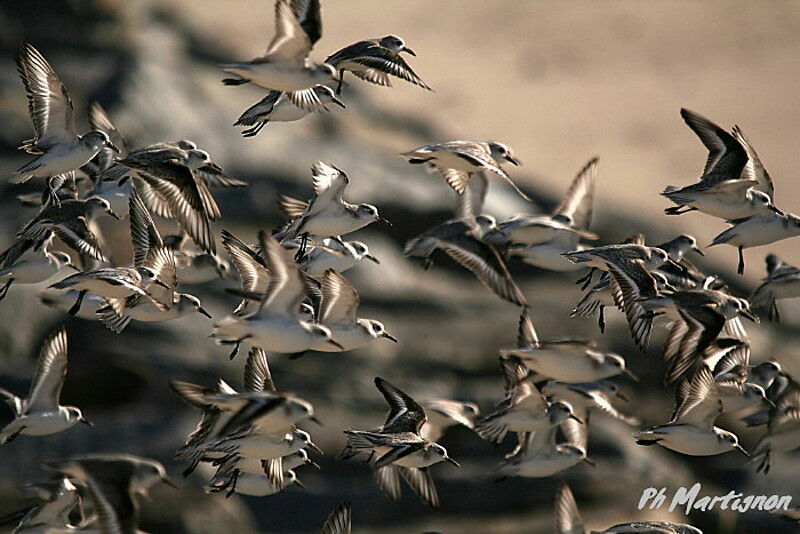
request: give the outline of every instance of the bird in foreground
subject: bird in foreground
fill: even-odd
[[[59,204],[57,191],[69,177],[74,179],[74,172],[95,157],[99,151],[106,147],[119,152],[104,131],[93,130],[83,135],[77,135],[71,97],[53,69],[41,53],[29,43],[22,43],[16,59],[17,69],[25,87],[29,110],[34,129],[34,137],[24,142],[20,148],[37,157],[17,170],[11,183],[22,183],[33,177],[48,177],[48,186],[52,203]]]
[[[284,229],[276,234],[276,238],[281,241],[303,235],[324,237],[341,236],[351,233],[376,221],[385,223],[389,222],[380,216],[376,207],[369,204],[354,205],[342,199],[344,192],[350,181],[346,173],[333,166],[319,161],[312,166],[314,197],[307,202],[283,195],[279,197],[279,208],[289,221]],[[302,245],[300,251],[305,252]]]
[[[219,461],[219,465],[213,478],[205,487],[206,493],[217,493],[227,490],[226,497],[230,497],[235,493],[251,496],[262,497],[278,493],[293,484],[304,487],[298,478],[294,469],[309,462],[307,454],[303,448],[294,453],[280,458],[283,470],[281,478],[277,480],[265,475],[265,466],[266,460],[249,458],[245,458],[234,453]]]
[[[629,239],[627,243],[609,245],[563,253],[565,257],[572,262],[590,267],[590,271],[586,276],[579,279],[577,283],[584,283],[581,289],[585,290],[591,282],[595,271],[609,272],[611,264],[637,260],[642,261],[646,269],[650,270],[655,269],[669,261],[669,255],[662,249],[645,245],[643,236],[637,234]]]
[[[315,85],[312,90],[320,102],[320,106],[313,110],[299,107],[295,105],[286,97],[286,93],[279,91],[271,91],[261,100],[244,111],[233,125],[236,126],[247,126],[250,127],[241,131],[242,136],[247,138],[256,136],[269,122],[292,122],[300,120],[315,111],[329,111],[327,105],[331,103],[346,109],[345,104],[338,98],[332,89],[324,85]]]
[[[627,402],[628,400],[617,384],[609,380],[581,383],[572,383],[549,380],[542,388],[542,393],[551,401],[559,401],[569,404],[572,408],[572,413],[585,423],[589,420],[590,411],[598,410],[631,425],[638,425],[639,421],[634,417],[628,416],[622,413],[612,404],[612,400],[619,399]]]
[[[195,312],[210,318],[212,316],[203,308],[199,299],[193,295],[175,292],[178,282],[174,257],[171,249],[166,247],[146,207],[137,193],[133,192],[129,198],[129,212],[134,264],[135,268],[147,268],[157,273],[157,277],[167,288],[152,283],[148,289],[150,297],[137,293],[127,297],[122,313],[118,313],[113,304],[106,305],[99,309],[97,315],[104,324],[115,333],[119,333],[133,320],[148,322],[162,322],[176,319]],[[163,309],[153,304],[153,298],[167,307]]]
[[[680,188],[668,186],[662,194],[677,205],[665,210],[667,214],[676,215],[695,210],[726,220],[735,220],[768,212],[773,209],[773,189],[772,182],[749,143],[744,142],[740,130],[736,128],[733,136],[706,118],[686,109],[681,109],[681,115],[686,123],[698,136],[709,151],[709,155],[699,182]]]
[[[637,444],[648,446],[657,444],[668,449],[690,456],[708,456],[721,454],[736,450],[749,457],[747,451],[739,444],[737,436],[733,433],[714,426],[716,420],[723,412],[723,402],[718,385],[715,381],[711,371],[707,366],[702,366],[695,373],[691,381],[684,379],[676,389],[676,409],[669,423],[640,431],[634,434]]]
[[[463,141],[459,140],[438,144],[426,145],[405,153],[401,154],[410,164],[424,164],[440,173],[450,187],[459,194],[463,194],[467,188],[472,174],[484,171],[488,171],[498,176],[508,183],[524,200],[531,201],[530,197],[521,190],[501,167],[502,162],[508,162],[518,166],[522,163],[515,157],[511,149],[505,144],[493,141]]]
[[[597,176],[598,158],[594,157],[576,175],[565,195],[550,215],[536,216],[519,216],[498,224],[496,230],[487,233],[485,241],[497,245],[504,245],[508,257],[519,257],[523,262],[544,269],[565,272],[569,272],[581,269],[581,265],[573,263],[564,258],[563,254],[584,248],[579,244],[581,239],[597,239],[597,236],[589,231],[592,217],[594,189]]]
[[[167,475],[163,465],[155,460],[124,454],[91,454],[89,455],[75,456],[66,460],[47,464],[48,468],[67,478],[82,489],[96,513],[98,531],[102,533],[127,533],[134,534],[138,532],[139,512],[139,496],[147,497],[150,490],[156,483],[164,483],[173,487],[177,487]]]
[[[528,303],[525,295],[513,279],[502,256],[493,245],[483,242],[483,235],[494,226],[494,217],[484,215],[452,219],[436,226],[409,240],[404,247],[404,255],[423,259],[427,268],[432,264],[431,257],[436,250],[440,250],[469,271],[487,288],[501,298],[518,306],[527,307]]]
[[[6,297],[12,284],[37,284],[46,280],[57,274],[63,269],[67,267],[79,270],[74,264],[69,254],[58,251],[49,251],[47,246],[43,246],[39,251],[33,251],[35,243],[31,240],[19,240],[0,255],[0,281],[5,282],[0,289],[0,301]]]
[[[250,345],[272,352],[291,354],[307,351],[320,342],[328,343],[338,349],[343,350],[343,346],[332,338],[331,330],[326,326],[310,321],[301,312],[301,307],[307,296],[307,286],[291,252],[285,248],[272,236],[261,230],[259,237],[262,252],[264,256],[263,266],[269,277],[268,286],[263,296],[259,296],[258,306],[251,311],[242,311],[241,306],[231,314],[214,325],[213,337],[220,343],[237,345],[245,341]],[[257,265],[259,261],[253,260],[252,265]],[[249,280],[243,276],[243,283]],[[235,356],[235,350],[230,356]]]
[[[458,463],[448,456],[446,449],[437,443],[426,440],[419,433],[427,419],[424,409],[411,397],[380,377],[375,377],[375,384],[390,406],[390,412],[384,424],[380,429],[372,431],[345,430],[348,442],[339,459],[347,459],[363,454],[368,454],[367,461],[375,472],[378,483],[387,495],[396,502],[401,497],[400,476],[404,478],[411,488],[424,503],[434,508],[438,507],[439,501],[434,482],[429,470],[430,466],[443,461],[447,461],[458,467]]]
[[[554,502],[554,534],[585,534],[586,532],[577,504],[569,486],[566,482],[562,482],[556,491]],[[634,521],[627,523],[619,524],[603,530],[592,530],[589,534],[703,534],[700,530],[690,525],[659,521]]]
[[[275,34],[264,55],[248,62],[232,63],[221,65],[222,70],[236,77],[222,80],[227,85],[240,85],[250,82],[267,89],[286,92],[288,100],[295,106],[312,111],[322,106],[314,87],[327,81],[338,79],[336,69],[327,63],[318,64],[309,61],[308,57],[314,45],[322,36],[322,24],[320,8],[320,0],[275,0]]]
[[[761,316],[773,321],[780,322],[780,314],[776,300],[795,298],[800,297],[800,269],[784,262],[774,254],[766,256],[767,275],[762,279],[762,283],[757,287],[749,298],[753,310]]]
[[[754,376],[751,382],[750,371],[750,356],[751,350],[748,342],[740,340],[729,340],[731,347],[716,363],[713,370],[714,379],[717,383],[723,403],[723,413],[736,413],[755,408],[769,408],[773,403],[766,397],[765,388],[757,383],[758,379]]]
[[[26,398],[19,397],[1,388],[0,394],[13,410],[15,418],[0,431],[0,444],[6,444],[19,435],[40,436],[53,434],[69,429],[79,422],[92,426],[77,406],[60,406],[60,397],[67,371],[67,331],[62,327],[46,338],[42,346],[37,363],[37,367]]]
[[[737,219],[728,221],[732,226],[715,237],[708,247],[724,244],[737,247],[739,259],[737,269],[738,274],[744,274],[745,264],[743,253],[745,248],[767,245],[782,240],[800,236],[800,217],[791,213],[784,213],[777,210],[771,210],[764,213],[741,219]]]
[[[336,94],[340,94],[344,79],[344,74],[349,71],[362,80],[381,86],[392,87],[390,75],[431,91],[432,89],[412,70],[400,53],[406,53],[416,56],[413,50],[407,47],[403,39],[392,34],[381,38],[363,40],[347,46],[329,56],[324,62],[337,69],[339,73]]]
[[[316,315],[318,321],[330,329],[332,338],[342,347],[336,347],[324,340],[318,341],[310,349],[325,352],[342,352],[364,347],[368,344],[381,338],[397,343],[397,339],[386,331],[382,322],[372,319],[358,317],[358,310],[360,303],[360,298],[353,284],[339,273],[329,268],[324,274],[321,283],[321,298],[319,302],[319,309]]]

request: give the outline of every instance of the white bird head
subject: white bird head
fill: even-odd
[[[500,142],[491,141],[487,143],[490,149],[491,154],[494,159],[499,162],[507,161],[517,166],[521,165],[521,161],[515,157],[510,147]]]

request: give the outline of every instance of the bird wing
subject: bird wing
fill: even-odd
[[[562,481],[556,492],[554,508],[555,524],[555,534],[584,534],[583,522],[579,512],[577,504],[568,484]]]
[[[685,397],[676,412],[673,422],[683,423],[705,428],[712,428],[716,419],[722,412],[722,399],[710,369],[703,364],[695,373],[690,382],[688,390],[684,391]]]
[[[457,218],[475,217],[483,212],[483,208],[488,188],[488,179],[483,171],[474,173],[467,181],[462,193],[457,194],[456,205],[454,211],[454,217]],[[445,177],[449,185],[455,190],[456,188],[452,182]],[[453,169],[448,169],[448,171],[453,171]]]
[[[221,233],[221,237],[223,245],[227,251],[239,274],[242,290],[249,293],[265,293],[268,286],[269,276],[269,272],[263,259],[253,250],[240,240],[227,231],[223,229]]]
[[[246,392],[257,392],[261,391],[272,392],[277,391],[270,372],[268,361],[267,352],[260,348],[252,347],[248,355],[244,370],[244,387]]]
[[[322,26],[319,0],[276,0],[275,7],[275,34],[269,45],[264,57],[274,61],[304,67],[305,61],[313,46],[321,38]]]
[[[751,179],[755,180],[757,184],[755,188],[767,194],[774,200],[774,184],[769,174],[760,159],[757,153],[741,130],[738,125],[734,125],[732,132],[737,141],[742,145],[748,156],[748,161],[744,168],[741,178],[746,180]]]
[[[748,160],[747,153],[741,143],[729,133],[708,119],[684,108],[681,112],[681,116],[687,124],[695,133],[709,151],[707,161],[703,171],[702,181],[711,184],[731,179],[739,179]]]
[[[138,267],[146,265],[152,251],[159,246],[164,246],[164,243],[143,200],[136,191],[132,191],[129,197],[129,207],[130,229],[131,239],[133,247],[133,264]]]
[[[351,534],[351,502],[343,502],[329,514],[321,530],[321,534]]]
[[[518,324],[517,347],[520,348],[526,348],[535,346],[540,342],[532,320],[529,313],[528,309],[524,308],[520,315]]]
[[[66,245],[80,253],[87,255],[99,261],[103,262],[107,261],[102,251],[101,246],[96,236],[88,226],[86,217],[81,216],[53,225],[51,228],[53,233],[63,241]]]
[[[470,179],[470,174],[460,170],[449,168],[440,168],[439,171],[446,182],[457,194],[461,195],[466,192]]]
[[[348,61],[359,64],[372,70],[388,74],[404,80],[428,90],[432,90],[413,70],[399,54],[387,48],[378,45],[367,49],[364,54],[354,57],[348,59]],[[386,85],[382,83],[378,85]]]
[[[415,494],[427,505],[433,508],[438,508],[439,504],[439,499],[435,484],[429,469],[427,468],[415,468],[399,467],[399,471],[401,475]]]
[[[26,413],[33,411],[54,411],[58,409],[60,396],[67,370],[67,337],[66,330],[62,327],[44,340],[38,359],[36,369],[25,404]]]
[[[376,386],[383,395],[390,408],[390,412],[381,430],[382,433],[390,433],[411,432],[418,434],[420,429],[427,419],[424,409],[411,397],[382,378],[376,377],[374,382]]]
[[[347,175],[339,169],[321,161],[319,161],[312,166],[313,185],[315,194],[315,203],[318,202],[323,205],[327,205],[330,203],[337,203],[341,202],[343,193],[349,181]]]
[[[270,273],[265,299],[262,303],[262,307],[268,307],[271,313],[280,314],[289,317],[296,317],[299,313],[300,307],[306,296],[306,287],[300,271],[294,259],[292,252],[283,247],[275,238],[262,230],[259,235],[262,252],[265,258],[266,269]]]
[[[72,102],[69,94],[53,69],[41,53],[29,43],[22,43],[19,53],[15,58],[18,72],[25,87],[29,110],[34,129],[34,137],[30,145],[33,150],[41,150],[60,143],[73,143],[77,141]]]
[[[599,158],[595,157],[590,160],[578,173],[572,182],[567,192],[559,204],[552,213],[555,216],[560,216],[569,220],[574,227],[584,230],[588,230],[592,219],[594,189],[597,176]]]
[[[333,323],[342,322],[355,323],[360,302],[359,296],[354,286],[341,274],[332,269],[328,269],[323,276],[321,288],[322,296],[320,307],[319,320],[322,324],[329,322]]]

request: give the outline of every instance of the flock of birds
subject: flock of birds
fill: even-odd
[[[78,271],[51,284],[41,301],[120,332],[132,321],[162,322],[197,313],[211,317],[196,296],[177,291],[183,284],[201,284],[238,273],[240,288],[229,291],[241,300],[231,314],[214,322],[212,336],[218,344],[232,345],[231,360],[243,344],[249,348],[240,391],[220,379],[212,387],[171,380],[173,391],[202,414],[198,426],[174,456],[187,464],[185,476],[204,463],[215,469],[205,491],[266,497],[300,481],[296,469],[315,464],[308,451],[318,451],[309,433],[297,426],[316,421],[313,405],[295,394],[278,390],[269,370],[269,352],[296,358],[309,351],[344,352],[383,340],[398,342],[377,319],[359,317],[359,292],[342,274],[365,259],[379,264],[365,243],[345,238],[371,223],[387,223],[374,205],[350,203],[343,198],[350,180],[344,171],[322,161],[312,165],[313,194],[307,201],[282,195],[277,201],[287,223],[273,232],[260,231],[252,244],[222,229],[219,236],[230,262],[217,253],[213,223],[222,217],[211,191],[248,185],[228,175],[191,141],[164,142],[132,149],[99,104],[89,105],[90,132],[78,135],[70,95],[40,51],[24,42],[16,61],[27,95],[35,136],[20,147],[35,157],[15,173],[12,183],[45,178],[44,194],[20,197],[40,210],[0,257],[1,299],[13,285],[42,283],[69,269]],[[529,201],[502,166],[521,164],[508,146],[498,142],[455,141],[418,147],[402,156],[441,175],[456,194],[454,217],[408,241],[404,252],[430,266],[436,251],[446,254],[503,299],[521,308],[517,345],[500,351],[499,361],[505,380],[505,397],[484,416],[474,403],[440,399],[419,402],[382,377],[374,382],[391,409],[383,424],[368,430],[346,430],[347,445],[339,458],[364,460],[389,499],[401,499],[401,478],[426,505],[438,507],[439,499],[430,468],[441,461],[459,465],[438,442],[448,427],[460,424],[498,445],[512,434],[516,443],[498,469],[498,477],[551,477],[583,462],[595,464],[587,455],[590,414],[598,410],[636,427],[640,421],[619,411],[613,403],[625,397],[613,378],[631,374],[624,358],[589,342],[573,339],[541,340],[529,315],[527,299],[506,268],[509,257],[546,270],[570,273],[589,269],[579,281],[586,292],[572,311],[574,317],[598,316],[599,330],[605,330],[605,308],[621,310],[636,346],[646,353],[655,322],[670,327],[662,352],[666,383],[675,383],[676,408],[666,424],[635,431],[637,444],[661,446],[694,457],[737,451],[749,457],[735,433],[714,426],[721,413],[743,414],[743,423],[766,429],[752,455],[758,470],[768,472],[774,455],[800,447],[800,384],[772,360],[752,364],[749,339],[740,318],[779,320],[776,300],[800,296],[800,270],[768,255],[767,276],[749,299],[732,295],[722,278],[701,272],[686,256],[702,252],[688,234],[652,247],[638,234],[623,243],[593,247],[584,243],[600,238],[590,230],[598,162],[594,157],[580,171],[551,215],[522,215],[500,222],[482,210],[490,175],[496,175]],[[388,87],[392,76],[430,90],[400,54],[414,54],[398,36],[367,40],[345,47],[317,65],[307,58],[322,34],[319,0],[276,0],[276,33],[264,57],[223,66],[227,85],[253,84],[270,91],[238,119],[246,138],[258,134],[268,122],[294,121],[339,104],[345,73]],[[671,216],[696,210],[731,224],[710,245],[734,245],[740,252],[739,273],[744,272],[743,249],[800,235],[800,219],[775,207],[773,184],[758,155],[737,126],[730,133],[696,113],[682,109],[681,116],[710,152],[699,182],[661,193],[676,205],[665,210]],[[172,483],[160,462],[124,454],[88,454],[45,465],[54,474],[50,481],[24,488],[41,503],[5,519],[19,521],[14,532],[138,532],[139,499],[157,482]],[[90,423],[78,407],[59,405],[67,370],[67,331],[62,327],[45,339],[27,397],[0,390],[16,416],[0,433],[2,445],[19,436],[42,436]],[[132,264],[111,265],[97,218],[129,219]],[[562,485],[556,496],[556,533],[584,532],[570,488]],[[645,521],[613,526],[601,532],[696,533],[690,525]],[[345,502],[324,522],[323,533],[350,532],[351,506]],[[175,222],[177,235],[161,235],[153,216]]]

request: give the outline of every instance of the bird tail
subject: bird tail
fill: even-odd
[[[476,424],[474,430],[481,438],[494,443],[500,443],[505,437],[508,431],[507,425],[495,418],[486,418]]]
[[[763,284],[757,288],[749,300],[753,311],[760,316],[766,317],[771,321],[778,319],[776,300],[773,291],[770,290],[767,284]]]
[[[432,239],[422,238],[413,238],[407,242],[404,248],[404,254],[407,256],[421,258],[428,258],[433,254],[437,247],[436,241]]]

